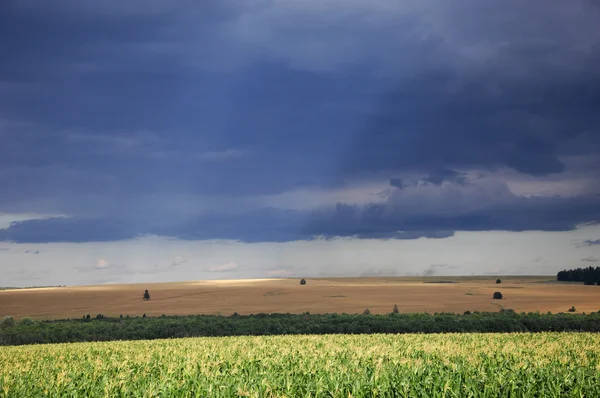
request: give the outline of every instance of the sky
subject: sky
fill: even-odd
[[[0,286],[83,284],[241,278],[393,275],[554,274],[560,269],[600,265],[600,9],[599,1],[517,0],[492,1],[282,0],[175,2],[169,1],[5,0],[0,3],[0,273]]]

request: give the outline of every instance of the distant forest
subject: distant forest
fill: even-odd
[[[451,313],[432,314],[424,313],[409,314],[391,313],[387,315],[353,314],[265,314],[222,316],[207,315],[109,318],[101,316],[79,319],[37,322],[29,319],[17,323],[5,321],[0,331],[0,345],[6,345],[148,339],[212,336],[219,336],[307,334],[431,333],[494,332],[600,332],[600,311],[588,314],[564,313],[555,314],[517,313],[511,310],[495,312],[455,314]]]
[[[578,282],[582,282],[586,285],[593,285],[595,284],[600,285],[600,267],[595,268],[590,266],[586,268],[578,268],[560,271],[557,275],[557,280],[560,281]]]

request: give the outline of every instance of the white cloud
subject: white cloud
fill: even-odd
[[[206,271],[211,272],[229,272],[234,271],[238,269],[238,265],[234,262],[230,262],[222,264],[213,266],[207,268]]]
[[[143,130],[128,132],[130,131],[122,131],[100,132],[92,131],[85,129],[73,129],[61,132],[69,143],[91,145],[99,152],[111,152],[128,151],[138,148],[146,148],[155,146],[161,143],[161,138],[157,133],[150,131]]]
[[[51,214],[29,213],[0,213],[0,229],[6,229],[10,227],[12,223],[16,222],[20,222],[30,220],[40,220],[54,218],[65,217],[67,216],[56,214]]]
[[[187,260],[179,256],[178,256],[174,258],[171,264],[171,267],[176,267],[181,265],[188,262],[187,261]]]
[[[292,270],[288,269],[274,269],[276,270],[271,270],[267,272],[267,276],[273,278],[281,278],[292,277],[296,275],[296,272]]]
[[[278,243],[244,243],[228,241],[188,241],[152,236],[127,241],[86,243],[49,243],[35,245],[44,255],[33,256],[24,252],[32,245],[3,242],[0,254],[0,273],[3,277],[2,284],[15,286],[97,284],[107,280],[131,283],[221,279],[242,279],[276,277],[318,277],[374,275],[422,275],[431,264],[448,264],[439,274],[452,275],[481,275],[486,273],[542,275],[554,275],[568,264],[585,264],[581,258],[600,258],[600,245],[582,246],[573,243],[599,239],[600,225],[588,225],[574,231],[550,232],[537,231],[519,232],[485,231],[479,232],[457,232],[453,237],[442,239],[390,240],[357,240],[352,238]],[[190,261],[187,266],[173,267],[163,266],[172,262],[175,254]],[[531,260],[542,254],[545,260],[537,263]]]
[[[94,267],[94,268],[99,269],[106,269],[110,267],[110,263],[107,260],[103,259],[99,259],[96,263]]]

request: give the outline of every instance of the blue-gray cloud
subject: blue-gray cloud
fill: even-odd
[[[123,218],[55,218],[43,220],[31,220],[13,223],[10,228],[0,231],[0,239],[22,243],[106,241],[131,239],[141,235],[163,235],[188,240],[223,239],[250,242],[275,242],[321,238],[352,237],[367,239],[391,239],[442,238],[452,236],[455,231],[482,231],[497,230],[520,231],[532,230],[561,231],[570,230],[591,219],[600,219],[600,203],[596,197],[562,198],[528,198],[512,196],[500,201],[474,208],[468,201],[458,205],[450,211],[444,208],[423,209],[418,206],[419,200],[411,210],[395,197],[385,202],[363,206],[344,204],[309,211],[268,209],[237,214],[214,213],[185,219]],[[599,244],[594,241],[585,241],[586,245]],[[442,202],[446,200],[443,196],[438,199]]]
[[[588,246],[600,245],[600,239],[595,239],[597,240],[585,240],[583,243],[583,245]]]
[[[310,2],[236,2],[207,1],[179,6],[163,0],[94,3],[74,1],[56,3],[28,0],[8,3],[0,15],[0,43],[6,55],[0,65],[0,211],[23,211],[73,215],[71,219],[29,220],[0,231],[0,239],[27,242],[121,240],[144,234],[160,234],[190,239],[224,238],[250,241],[307,239],[315,235],[391,238],[427,236],[448,236],[458,230],[564,230],[582,222],[599,221],[597,197],[585,194],[575,198],[511,198],[481,207],[464,171],[509,168],[536,178],[565,173],[565,156],[600,158],[600,31],[597,5],[554,1],[506,1],[489,7],[473,0],[451,5],[437,0],[406,4],[383,0],[368,3]],[[212,216],[154,211],[168,194],[217,195],[242,198],[286,192],[303,187],[329,189],[356,180],[367,180],[384,175],[398,192],[426,185],[436,188],[449,184],[462,192],[424,210],[419,207],[430,199],[397,194],[384,203],[364,206],[348,205],[308,211],[222,209]],[[580,170],[575,177],[600,178],[598,169]],[[421,176],[413,181],[404,177],[405,173]]]

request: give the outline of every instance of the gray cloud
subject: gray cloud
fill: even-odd
[[[600,261],[599,259],[593,256],[589,256],[587,257],[581,258],[580,262],[596,262]]]
[[[439,275],[445,271],[443,270],[449,270],[456,269],[459,267],[447,264],[430,264],[422,273],[423,276],[432,276]]]
[[[585,240],[583,243],[583,245],[588,246],[600,245],[600,239],[595,239],[597,240]]]

